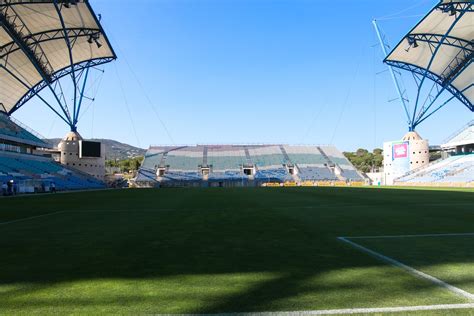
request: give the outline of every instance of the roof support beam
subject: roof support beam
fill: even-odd
[[[11,87],[17,87],[10,96],[7,91],[1,91],[0,109],[10,115],[21,107],[29,100],[37,95],[40,99],[49,102],[48,106],[57,114],[74,130],[79,119],[82,100],[88,98],[85,94],[86,79],[90,76],[88,68],[104,64],[117,58],[98,19],[90,5],[88,0],[0,0],[0,31],[7,37],[0,45],[0,63],[2,67],[0,73],[0,81],[5,82]],[[61,77],[71,78],[74,89],[67,98],[61,86]],[[45,88],[51,91],[52,96],[38,95]]]
[[[474,50],[474,45],[473,41],[469,41],[459,38],[451,36],[447,36],[438,34],[424,33],[413,33],[407,36],[408,41],[415,41],[424,42],[437,45],[439,44],[456,47],[462,50],[473,52]]]
[[[72,51],[72,47],[71,42],[69,38],[68,33],[66,30],[66,26],[61,12],[63,8],[67,8],[64,6],[59,6],[57,0],[54,0],[54,4],[62,26],[64,35],[64,39],[68,48],[68,53],[70,62],[71,74],[73,84],[74,88],[73,107],[73,115],[72,120],[70,125],[71,131],[76,132],[76,122],[77,90],[77,84],[76,75],[74,69],[74,61]]]
[[[72,122],[67,106],[63,105],[61,101],[60,101],[51,84],[53,82],[52,77],[53,68],[49,65],[49,62],[40,45],[30,46],[23,40],[23,32],[31,34],[21,19],[11,7],[7,6],[5,7],[0,7],[0,23],[8,34],[28,58],[40,76],[50,89],[70,125]],[[47,70],[48,66],[51,70],[51,71]],[[36,53],[38,49],[39,53]]]
[[[5,6],[21,5],[34,4],[50,4],[54,1],[52,0],[5,0],[4,1],[0,3],[0,7]],[[58,3],[64,3],[68,4],[72,2],[72,0],[57,0]],[[88,0],[75,0],[76,4],[78,2],[84,2]]]
[[[2,68],[7,72],[21,84],[25,87],[31,90],[31,87],[16,75],[7,68],[0,64],[0,68]],[[39,95],[38,94],[38,98],[44,103],[57,115],[65,122],[68,124],[69,124],[68,120],[64,117],[55,109],[43,98]],[[7,114],[10,115],[14,111],[11,111]]]
[[[432,55],[426,68],[423,72],[422,75],[423,76],[420,82],[417,93],[412,119],[412,126],[414,124],[417,109],[421,91],[425,80],[430,72],[431,67],[439,51],[446,39],[459,21],[461,20],[461,18],[465,13],[465,11],[461,11],[458,15],[456,15],[453,22],[450,26],[446,31],[447,32],[443,36],[439,41]]]
[[[66,32],[71,41],[72,46],[78,38],[96,36],[100,34],[100,30],[96,29],[82,28],[69,28],[65,30],[62,29],[50,30],[25,36],[23,39],[29,46],[38,45],[42,43],[54,40],[63,40],[65,32]],[[16,51],[22,49],[14,42],[10,42],[0,47],[0,52],[4,52],[0,55],[0,59]]]
[[[28,87],[29,91],[22,97],[8,113],[10,115],[17,110],[27,102],[41,91],[49,85],[43,81],[33,87]],[[87,61],[74,65],[74,71],[79,71],[85,69],[89,67],[93,67],[101,65],[110,62],[116,58],[110,57],[106,57],[108,58],[103,58],[95,59]],[[53,74],[52,78],[53,82],[60,79],[65,76],[69,75],[71,70],[70,67],[67,67]]]
[[[451,84],[462,72],[465,69],[471,64],[472,60],[468,61],[470,62],[464,64],[462,69],[459,69],[459,70],[456,74],[451,77],[450,77],[448,81],[444,80],[442,88],[438,91],[436,95],[427,106],[423,106],[418,115],[414,123],[415,126],[419,124],[422,121],[423,117],[434,104],[436,101],[446,89],[447,87],[451,86]]]
[[[463,11],[466,12],[474,12],[474,11],[471,5],[472,0],[466,0],[462,2],[458,2],[440,3],[437,7],[437,9],[441,10],[444,12],[454,12],[455,14]]]
[[[451,97],[440,105],[434,110],[423,118],[418,121],[417,124],[419,124],[421,123],[442,108],[447,104],[453,99],[458,97],[458,95],[457,94],[461,94],[468,90],[469,89],[474,87],[474,84],[472,84],[468,86],[461,91],[456,94],[456,95],[451,96]],[[474,111],[474,108],[471,107],[471,111]]]
[[[409,126],[409,130],[412,131],[413,129],[412,124],[408,110],[408,106],[403,94],[400,84],[392,67],[392,65],[387,63],[388,64],[388,68],[395,86],[406,115],[408,124]],[[372,21],[374,27],[381,46],[384,57],[385,58],[387,57],[388,53],[387,54],[386,44],[382,35],[379,28],[376,20]]]
[[[410,64],[402,62],[387,60],[386,63],[391,66],[398,68],[420,75],[425,76],[429,79],[435,82],[441,86],[443,86],[444,79],[435,74],[431,72],[426,72],[426,70],[415,65]],[[457,89],[451,85],[446,85],[446,89],[451,93],[456,96],[456,98],[460,101],[472,111],[474,111],[473,106],[469,100],[463,95],[459,93]]]
[[[46,68],[46,66],[29,46],[24,41],[21,35],[20,36],[21,29],[17,32],[15,25],[11,24],[6,13],[7,10],[0,9],[0,24],[12,39],[19,48],[24,52],[43,79],[44,80],[50,82],[51,78],[50,72]],[[14,23],[22,22],[14,16],[12,19]]]

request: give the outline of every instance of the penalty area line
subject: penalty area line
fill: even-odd
[[[464,304],[449,304],[431,305],[409,306],[390,307],[374,308],[363,308],[341,309],[319,310],[300,311],[278,312],[261,312],[239,313],[227,313],[224,315],[230,315],[237,316],[241,315],[250,316],[281,316],[279,315],[287,316],[310,315],[332,315],[355,314],[387,313],[389,313],[419,311],[451,310],[458,309],[474,309],[474,303],[468,303]],[[200,315],[198,314],[189,314],[192,315]]]
[[[51,216],[57,214],[65,213],[68,211],[58,211],[56,212],[48,213],[40,215],[34,216],[29,217],[15,220],[4,222],[0,222],[0,226],[11,224],[19,222],[27,221],[43,217]]]
[[[432,234],[421,234],[399,235],[391,235],[369,236],[359,236],[341,237],[339,238],[354,239],[375,239],[404,238],[408,238],[429,237],[457,237],[470,236],[474,236],[474,233],[434,233]]]
[[[413,276],[427,280],[435,284],[448,290],[457,295],[467,299],[474,302],[474,294],[472,294],[445,282],[430,275],[415,269],[392,258],[388,257],[370,249],[363,246],[348,239],[348,237],[338,237],[337,239],[365,253],[370,255],[375,258],[390,264],[391,265],[402,269],[413,275]]]

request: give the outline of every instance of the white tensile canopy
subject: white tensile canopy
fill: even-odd
[[[87,0],[0,0],[0,111],[10,114],[35,95],[42,89],[64,76],[85,68],[111,61],[116,58],[115,54],[99,22],[91,8]]]
[[[442,0],[428,13],[400,42],[385,59],[386,64],[411,71],[423,77],[427,77],[436,82],[450,92],[473,111],[474,91],[473,83],[474,79],[474,67],[472,60],[474,49],[474,14],[471,0]]]

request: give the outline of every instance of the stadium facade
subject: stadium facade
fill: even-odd
[[[142,165],[135,180],[136,186],[145,187],[189,186],[206,187],[258,186],[327,185],[347,184],[358,185],[364,184],[365,179],[346,158],[342,153],[333,146],[304,146],[282,145],[198,145],[194,146],[151,146],[148,150]]]

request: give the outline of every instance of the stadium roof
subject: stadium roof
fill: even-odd
[[[0,0],[0,111],[10,114],[20,107],[44,88],[65,76],[89,67],[112,61],[116,56],[96,16],[87,0]]]
[[[468,124],[447,139],[444,144],[441,145],[442,148],[453,148],[457,146],[467,145],[474,144],[474,120],[471,120]]]
[[[441,0],[400,42],[385,59],[386,64],[413,72],[418,78],[418,85],[422,86],[424,78],[428,78],[439,84],[440,88],[451,93],[472,111],[474,111],[474,90],[473,86],[474,68],[472,61],[474,49],[474,16],[471,0]]]

